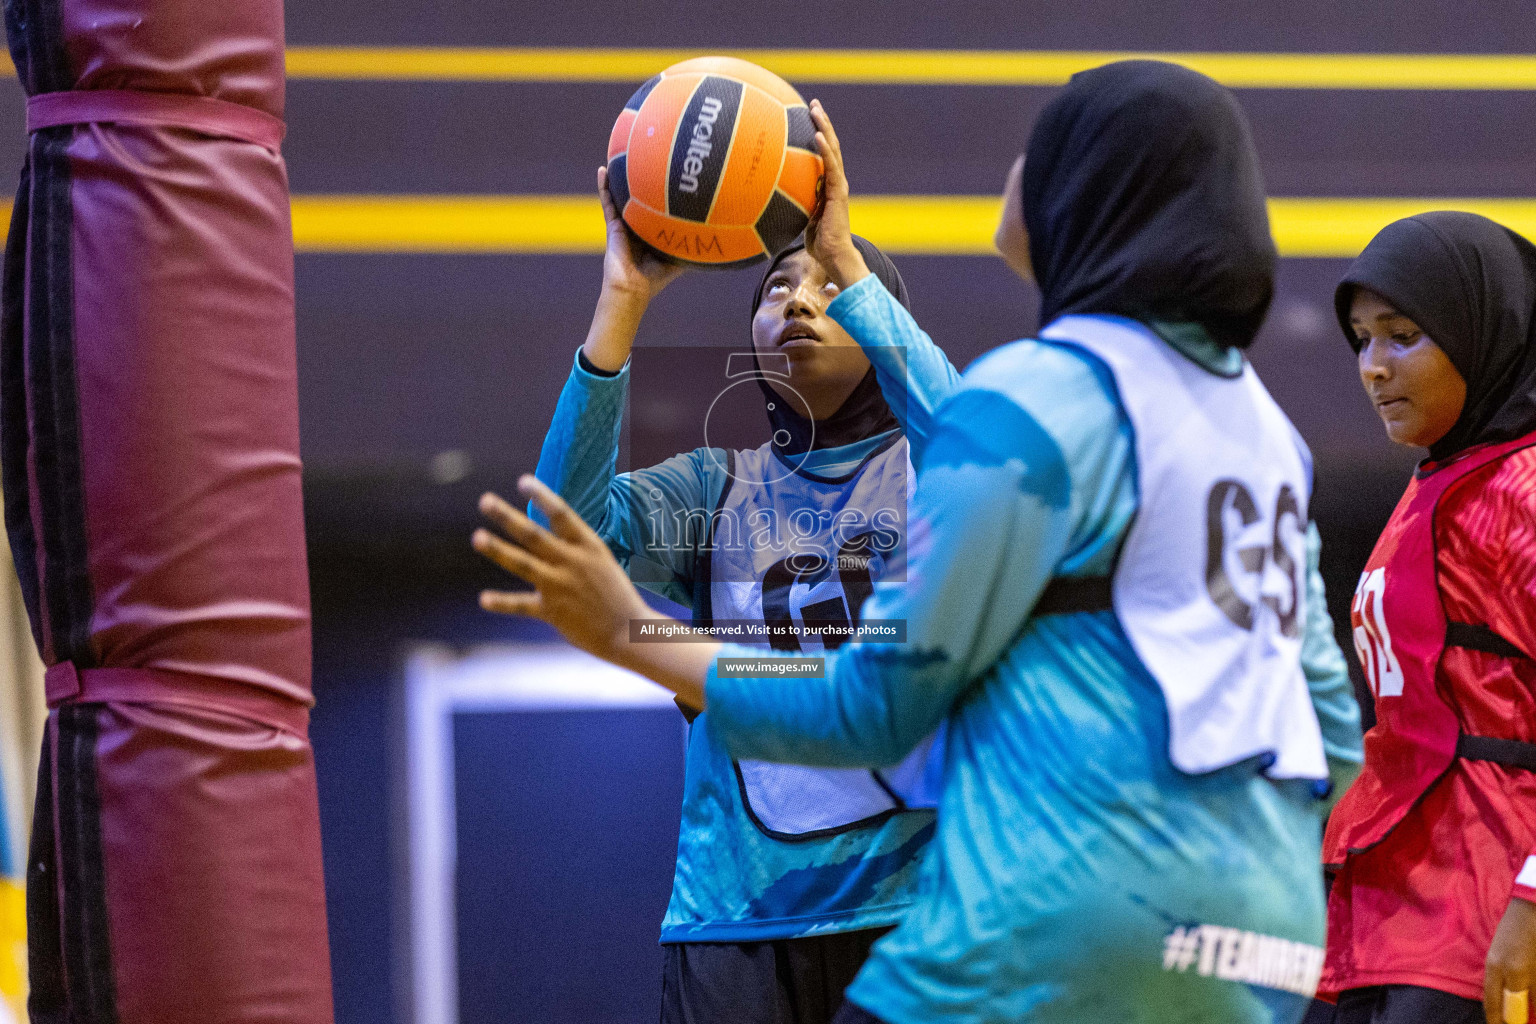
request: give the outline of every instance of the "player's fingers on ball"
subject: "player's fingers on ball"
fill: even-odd
[[[830,142],[834,147],[838,147],[838,141],[834,126],[822,103],[819,99],[812,99],[812,118],[827,135]]]
[[[825,110],[817,100],[821,122],[819,126],[822,132],[826,135],[828,145],[840,170],[843,162],[840,139],[832,122]]]
[[[810,115],[814,124],[818,130],[824,130],[829,123],[826,117],[824,109],[819,99],[814,98],[810,101],[809,108]]]
[[[566,541],[579,543],[589,540],[595,534],[564,500],[545,484],[531,475],[525,474],[519,481],[519,491],[530,499],[547,517],[556,536]]]
[[[840,158],[828,145],[824,135],[818,132],[815,139],[818,150],[822,156],[824,165],[822,195],[822,201],[846,199],[849,191],[847,180]]]
[[[819,100],[813,99],[810,105],[810,113],[817,135],[822,137],[823,144],[830,150],[840,153],[840,145],[834,127]]]
[[[840,195],[846,192],[846,175],[840,154],[826,140],[825,136],[818,132],[816,136],[816,142],[818,150],[823,159],[825,184],[828,191]]]
[[[606,166],[600,166],[597,171],[598,193],[605,219],[611,224],[618,219],[618,214],[608,186],[608,179]]]
[[[817,151],[823,160],[825,171],[828,175],[835,173],[841,173],[842,164],[840,152],[835,143],[835,137],[831,136],[825,129],[815,131],[814,144]]]
[[[479,594],[479,603],[484,610],[499,614],[542,618],[542,604],[538,592],[509,592],[485,590]]]

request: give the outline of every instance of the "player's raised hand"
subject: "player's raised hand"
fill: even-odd
[[[618,291],[648,302],[687,268],[683,263],[662,259],[638,241],[624,222],[609,190],[606,165],[597,171],[598,192],[606,222],[606,243],[604,265],[604,289]]]
[[[533,476],[523,476],[518,489],[548,517],[550,529],[543,528],[499,496],[489,493],[481,497],[479,509],[496,529],[478,529],[471,540],[476,552],[535,586],[533,592],[482,591],[480,606],[495,613],[529,616],[552,624],[573,646],[610,661],[629,642],[629,620],[653,615],[602,539],[560,497]]]
[[[810,104],[811,117],[817,129],[815,143],[824,163],[823,197],[806,230],[806,248],[839,288],[845,288],[870,274],[862,255],[853,244],[849,215],[849,187],[839,141],[829,117],[818,99],[813,99]]]
[[[1536,978],[1536,905],[1518,897],[1510,898],[1508,907],[1496,930],[1487,956],[1485,970],[1485,1015],[1487,1024],[1528,1024],[1529,987]]]
[[[650,301],[685,269],[682,264],[662,259],[637,240],[623,220],[609,190],[606,166],[597,170],[598,193],[606,221],[606,240],[602,289],[583,348],[587,360],[600,371],[616,374],[627,362],[642,319]]]

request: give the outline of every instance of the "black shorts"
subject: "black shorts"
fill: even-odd
[[[885,1024],[881,1020],[853,1003],[845,1002],[843,1006],[834,1019],[832,1024]]]
[[[744,943],[681,943],[665,945],[661,1024],[830,1024],[843,1003],[843,993],[867,958],[873,943],[891,930],[879,928],[784,940]]]
[[[1388,985],[1352,989],[1341,993],[1336,1007],[1330,1007],[1325,1003],[1314,1003],[1303,1024],[1485,1024],[1482,1002],[1461,997],[1435,989],[1405,985]]]

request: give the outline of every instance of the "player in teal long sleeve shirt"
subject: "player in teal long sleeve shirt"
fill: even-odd
[[[673,893],[662,928],[662,942],[754,941],[895,924],[911,900],[920,847],[933,834],[931,812],[908,812],[874,828],[791,844],[762,835],[741,805],[732,759],[707,730],[708,712],[694,721],[688,746],[683,813]],[[728,480],[724,452],[689,451],[651,467],[616,473],[620,428],[628,386],[628,367],[608,377],[581,366],[579,359],[563,391],[536,472],[595,528],[639,586],[692,609],[699,586],[696,545],[682,543],[677,535],[691,510],[717,508]],[[906,400],[906,437],[916,459],[924,447],[933,410],[959,377],[925,335],[911,339],[913,349],[932,352],[912,359],[911,384]],[[855,443],[811,451],[801,469],[827,478],[844,475],[891,438],[882,433]],[[900,364],[909,358],[890,347],[870,351],[872,363],[889,368],[880,383],[903,380]],[[869,288],[888,294],[874,278]]]
[[[734,761],[712,738],[705,714],[693,722],[688,743],[683,808],[673,892],[660,934],[664,943],[753,942],[890,927],[910,905],[920,853],[934,831],[932,810],[900,812],[882,822],[833,835],[787,841],[765,834],[746,811]],[[617,473],[621,426],[630,382],[627,350],[612,357],[618,369],[602,370],[580,351],[560,397],[541,455],[536,475],[562,496],[597,532],[639,586],[697,612],[711,584],[708,561],[684,533],[696,529],[699,512],[718,509],[731,479],[726,451],[700,448],[630,472]],[[920,459],[931,430],[933,411],[958,382],[958,374],[926,334],[918,331],[866,353],[890,411],[878,432],[855,430],[832,447],[813,447],[797,462],[800,472],[828,479],[846,476],[904,436],[913,460]],[[769,303],[779,302],[783,288],[771,274],[763,286]],[[873,276],[865,288],[891,295]],[[843,307],[860,299],[832,299]],[[715,352],[700,349],[701,360]]]
[[[967,371],[960,390],[943,405],[919,477],[914,519],[927,543],[911,555],[907,590],[872,597],[865,617],[907,621],[907,646],[851,645],[829,656],[825,680],[708,679],[709,729],[735,755],[829,765],[888,764],[948,716],[950,751],[938,833],[922,900],[895,935],[880,943],[848,996],[892,1024],[941,1021],[1085,1020],[1101,1006],[1061,1001],[1079,970],[1122,973],[1126,983],[1199,1005],[1180,970],[1163,971],[1164,944],[1178,927],[1209,923],[1314,945],[1321,941],[1322,909],[1317,884],[1318,806],[1310,784],[1271,782],[1247,763],[1195,777],[1170,765],[1164,699],[1111,611],[1030,618],[1034,603],[1052,577],[1106,575],[1136,511],[1136,478],[1128,423],[1104,367],[1068,347],[1025,340],[998,350]],[[1330,757],[1346,779],[1360,760],[1358,712],[1321,597],[1316,527],[1308,531],[1309,610],[1303,662]],[[1306,997],[1275,988],[1236,986],[1212,977],[1208,1015],[1186,1020],[1289,1020],[1300,1016]],[[856,339],[900,338],[910,317],[888,302],[870,301],[840,321]],[[1187,326],[1170,332],[1186,354],[1213,368],[1240,354],[1196,338]],[[978,919],[977,907],[992,907],[994,920]]]

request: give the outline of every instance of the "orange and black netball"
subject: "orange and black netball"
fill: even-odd
[[[666,257],[710,268],[738,268],[769,259],[788,247],[805,228],[816,205],[824,166],[814,147],[815,129],[806,103],[792,86],[765,69],[732,57],[702,57],[671,66],[644,84],[630,99],[614,125],[608,148],[608,181],[616,206],[628,225],[643,242]]]

